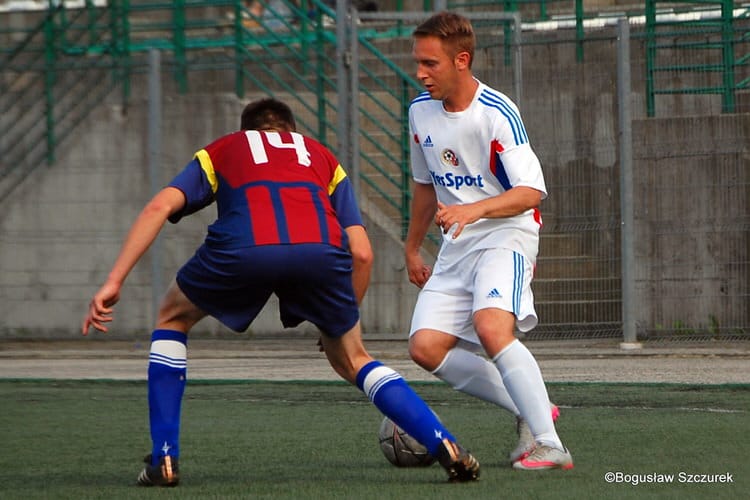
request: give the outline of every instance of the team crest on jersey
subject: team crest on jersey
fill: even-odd
[[[459,164],[459,160],[456,154],[452,150],[448,149],[444,149],[441,154],[441,159],[443,163],[449,166],[457,167]]]

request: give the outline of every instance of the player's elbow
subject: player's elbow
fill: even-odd
[[[513,199],[516,214],[517,213],[521,213],[527,210],[540,207],[543,196],[542,192],[534,188],[524,186],[513,188],[517,195]]]
[[[349,242],[349,248],[355,269],[369,269],[372,265],[374,260],[374,256],[371,244],[364,227],[360,225],[353,225],[346,229]]]
[[[169,216],[172,208],[161,200],[153,199],[144,207],[142,213],[146,216],[152,218],[156,218],[165,219]]]
[[[154,217],[167,218],[174,213],[182,209],[185,204],[184,194],[176,188],[169,187],[162,190],[147,203],[143,210],[144,213]]]
[[[373,264],[374,260],[374,254],[371,247],[368,245],[363,245],[351,249],[353,264],[355,267],[360,269],[367,268],[371,268]]]

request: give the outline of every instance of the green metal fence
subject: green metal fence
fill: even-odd
[[[237,1],[148,2],[131,0],[25,14],[24,26],[0,23],[0,199],[37,166],[51,161],[79,122],[102,103],[126,107],[142,97],[150,49],[160,49],[165,96],[179,92],[230,93],[248,98],[269,94],[285,98],[296,111],[301,129],[337,150],[345,130],[338,125],[341,116],[338,67],[342,64],[336,30],[327,20],[337,14],[320,2],[274,4],[263,17],[254,17]],[[719,51],[703,51],[700,62],[684,47],[669,49],[665,43],[649,56],[644,27],[631,36],[636,167],[636,219],[644,244],[639,249],[639,322],[648,335],[697,334],[748,335],[748,222],[747,115],[750,93],[735,88],[735,115],[722,116],[721,94],[666,95],[654,93],[657,118],[646,117],[645,76],[649,58],[670,56],[674,78],[656,80],[652,91],[672,87],[702,88],[694,73],[703,78],[719,74],[711,66],[727,61]],[[574,28],[523,32],[523,119],[542,162],[551,196],[545,201],[543,240],[535,278],[536,308],[545,321],[534,336],[619,336],[622,327],[620,244],[617,105],[614,99],[617,35],[610,29],[586,29],[584,61],[578,61]],[[412,77],[410,23],[395,19],[381,24],[363,17],[357,28],[358,67],[356,88],[357,146],[363,193],[399,231],[405,229],[409,196],[407,109],[418,87]],[[47,210],[34,213],[36,200],[23,200],[24,189],[9,203],[3,233],[6,262],[1,289],[7,325],[41,328],[39,312],[53,303],[63,318],[90,271],[92,256],[118,251],[100,230],[82,238],[77,222],[105,206],[91,200],[83,211],[79,190],[63,189]],[[483,33],[475,69],[479,79],[511,95],[513,70],[502,57],[507,41],[502,24],[476,23]],[[404,330],[407,326],[386,326],[405,301],[399,271],[386,270],[388,283],[375,276],[367,299],[375,328]],[[141,168],[141,156],[86,164],[88,152],[67,151],[82,164],[50,172],[39,184],[48,190],[58,178],[77,186],[103,171],[120,175]],[[747,53],[746,23],[733,9],[733,26],[735,83],[743,83],[742,53]],[[193,133],[191,120],[169,121],[179,134]],[[122,141],[116,124],[97,141]],[[190,246],[187,239],[172,241],[176,253]],[[100,124],[115,113],[99,113],[91,123]],[[710,167],[713,182],[695,183]],[[654,39],[667,42],[670,35],[656,29]],[[694,63],[705,66],[704,71],[680,70]],[[194,126],[209,134],[214,125],[203,123]],[[392,244],[396,230],[379,238]],[[7,259],[11,255],[30,255],[29,259]],[[656,22],[663,20],[663,9],[657,9]],[[106,185],[115,194],[122,187]],[[28,210],[29,221],[17,215]],[[234,116],[223,108],[217,114]]]
[[[335,83],[329,77],[331,61],[329,54],[336,41],[330,29],[323,29],[320,16],[334,14],[321,2],[303,0],[298,4],[284,1],[285,13],[275,12],[270,4],[253,28],[247,27],[253,16],[240,0],[152,2],[148,1],[111,0],[103,4],[87,0],[81,8],[66,8],[64,2],[51,2],[45,11],[24,13],[24,24],[13,29],[4,27],[0,34],[0,200],[4,197],[37,166],[54,162],[57,147],[89,113],[115,90],[121,91],[123,107],[127,106],[134,75],[146,72],[148,51],[155,48],[164,51],[168,73],[178,92],[188,92],[190,79],[211,72],[233,82],[232,90],[241,98],[249,86],[267,92],[288,92],[297,97],[296,101],[313,115],[302,119],[309,132],[327,142],[331,134],[326,110],[332,105],[323,96],[335,90]],[[311,101],[304,91],[319,97]]]
[[[198,79],[211,78],[224,81],[214,87],[244,97],[250,88],[271,95],[282,93],[295,102],[303,129],[334,150],[338,149],[337,121],[336,30],[329,22],[337,13],[321,0],[268,1],[263,16],[252,15],[242,0],[178,0],[167,2],[136,0],[85,1],[82,8],[67,9],[64,2],[50,1],[48,10],[28,15],[31,21],[18,28],[0,27],[0,156],[0,200],[38,164],[53,164],[57,147],[101,101],[117,91],[126,107],[134,76],[145,71],[149,49],[163,50],[170,80],[177,92],[188,92]],[[649,40],[646,62],[648,116],[656,114],[656,96],[681,93],[721,94],[725,113],[735,110],[737,92],[748,89],[748,54],[746,50],[750,35],[734,11],[732,0],[671,2],[720,12],[720,16],[699,21],[666,20],[655,0],[645,3],[646,32]],[[401,22],[383,28],[365,23],[357,30],[361,50],[367,53],[358,71],[377,88],[359,88],[369,105],[358,110],[370,126],[361,130],[361,141],[368,146],[360,153],[364,166],[361,180],[406,220],[408,210],[407,141],[404,130],[386,129],[377,118],[378,113],[396,114],[404,121],[409,101],[419,86],[379,41],[407,37],[410,27]],[[584,12],[582,0],[509,0],[501,2],[478,1],[446,1],[446,7],[471,11],[495,9],[520,12],[528,23],[567,19],[575,24],[576,60],[581,63],[587,35],[583,27],[598,13]],[[673,54],[679,50],[702,55],[689,65],[675,65]],[[373,60],[388,67],[388,77],[372,73]],[[675,87],[676,79],[659,77],[676,73],[694,76]],[[396,149],[383,147],[382,135],[401,144]],[[382,169],[383,161],[399,165],[398,174]],[[509,43],[505,45],[505,65],[510,63]],[[424,1],[424,9],[432,8],[436,2]],[[507,23],[502,39],[509,40]],[[396,9],[403,9],[403,2],[396,1]],[[637,17],[638,11],[625,13]]]
[[[29,29],[20,33],[21,39],[14,45],[3,44],[0,66],[3,76],[0,89],[0,200],[32,170],[40,164],[54,162],[56,146],[72,133],[78,124],[117,87],[127,90],[127,77],[122,73],[127,66],[128,52],[123,50],[123,44],[117,42],[122,31],[120,12],[115,4],[110,10],[94,9],[80,9],[72,11],[50,5],[49,10],[39,13]],[[97,56],[90,58],[86,47],[107,46]]]
[[[647,56],[647,116],[656,116],[656,96],[661,95],[688,94],[715,94],[721,96],[723,113],[734,113],[736,108],[736,93],[750,88],[750,79],[741,70],[750,66],[750,53],[736,51],[743,43],[745,48],[750,38],[747,22],[749,9],[742,9],[735,15],[735,3],[731,0],[689,0],[662,2],[655,0],[646,0],[646,31],[648,39]],[[659,14],[659,4],[678,5],[691,9],[682,13],[673,9],[669,14]],[[681,85],[675,85],[675,74],[681,75]],[[675,60],[690,60],[688,64],[676,64]]]

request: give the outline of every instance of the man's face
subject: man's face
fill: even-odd
[[[440,39],[432,36],[414,38],[413,57],[417,65],[416,76],[434,100],[444,100],[450,97],[458,82],[458,72],[455,58],[446,52]]]

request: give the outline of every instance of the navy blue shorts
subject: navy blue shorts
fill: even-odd
[[[245,331],[262,309],[273,292],[279,298],[280,318],[284,327],[293,327],[305,320],[310,321],[329,337],[339,337],[351,329],[359,319],[359,310],[352,284],[352,259],[350,254],[342,249],[325,244],[296,244],[292,245],[269,245],[229,250],[218,250],[202,245],[195,254],[177,273],[176,281],[181,290],[195,305],[233,330],[240,332]]]

